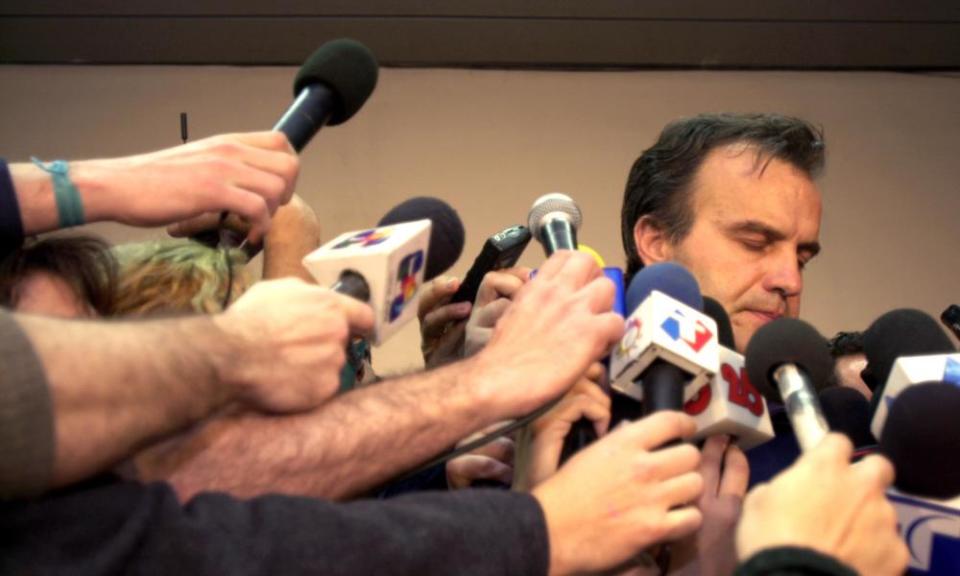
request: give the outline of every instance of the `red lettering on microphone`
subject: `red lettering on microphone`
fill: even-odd
[[[759,393],[749,381],[744,368],[740,369],[739,373],[729,364],[724,363],[721,368],[721,376],[728,385],[729,391],[729,401],[745,408],[756,416],[762,416],[764,412],[764,407],[762,399]]]
[[[710,384],[709,382],[702,386],[691,399],[684,404],[683,409],[688,415],[695,416],[703,412],[709,405],[712,395]]]

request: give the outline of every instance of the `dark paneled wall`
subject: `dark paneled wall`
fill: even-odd
[[[807,0],[705,0],[628,2],[623,0],[447,0],[395,1],[219,0],[167,1],[157,0],[4,0],[0,6],[0,63],[177,64],[297,65],[323,41],[342,36],[353,36],[371,47],[383,65],[437,67],[570,68],[923,69],[960,69],[960,3],[956,0]]]

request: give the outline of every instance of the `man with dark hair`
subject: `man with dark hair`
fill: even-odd
[[[835,361],[834,376],[837,385],[853,388],[864,395],[868,400],[872,398],[872,391],[862,379],[861,372],[866,366],[867,362],[864,350],[863,337],[862,332],[838,332],[829,342],[830,352]]]
[[[698,116],[669,124],[656,143],[639,157],[631,169],[625,190],[621,221],[622,238],[627,258],[627,281],[646,264],[672,260],[686,266],[697,278],[703,293],[718,300],[730,316],[738,349],[742,351],[757,328],[781,316],[796,317],[799,313],[803,268],[819,251],[820,193],[813,181],[824,166],[824,147],[821,132],[803,120],[777,115],[742,115],[722,114]]]

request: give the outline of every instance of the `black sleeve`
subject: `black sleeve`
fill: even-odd
[[[204,494],[180,506],[170,486],[160,483],[148,485],[102,480],[34,500],[0,504],[0,573],[93,575],[118,574],[191,576],[208,574],[245,576],[262,575],[402,575],[457,574],[462,575],[547,574],[549,554],[544,516],[536,500],[527,494],[477,490],[444,493],[422,493],[389,500],[334,504],[312,499],[272,495],[241,502],[224,494]]]
[[[857,572],[834,558],[808,548],[790,547],[779,547],[764,550],[754,555],[737,567],[734,576],[857,576]]]
[[[23,240],[23,229],[19,205],[12,179],[6,161],[0,157],[0,257],[19,247]]]

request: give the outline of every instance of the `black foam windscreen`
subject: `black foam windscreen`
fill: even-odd
[[[880,439],[880,452],[889,458],[894,465],[896,473],[895,486],[902,491],[920,496],[934,498],[950,498],[960,495],[960,460],[956,457],[960,452],[960,419],[956,418],[960,411],[960,387],[945,382],[929,382],[910,386],[898,395],[891,405]]]
[[[376,59],[367,47],[357,41],[343,38],[328,42],[319,47],[305,62],[300,69],[295,79],[293,92],[295,97],[307,86],[324,83],[337,97],[340,104],[329,119],[328,125],[338,125],[349,119],[362,107],[376,86],[378,77],[378,65]]]
[[[745,360],[748,378],[768,400],[780,403],[782,399],[773,376],[775,370],[783,364],[794,364],[807,375],[815,389],[820,390],[826,387],[834,370],[834,361],[829,352],[828,343],[813,326],[801,320],[788,318],[779,318],[763,326],[753,335],[746,349]]]
[[[871,418],[871,412],[869,402],[863,394],[852,388],[837,386],[822,390],[819,395],[820,405],[831,431],[842,433],[848,437],[856,448],[876,445],[877,442],[870,430]]]
[[[465,241],[465,233],[462,221],[456,211],[447,203],[439,199],[431,197],[414,197],[399,204],[386,213],[378,223],[378,227],[425,219],[429,219],[432,223],[425,274],[425,280],[430,280],[438,276],[453,266],[461,255]]]
[[[718,331],[718,340],[721,345],[732,350],[736,349],[734,337],[729,317],[721,304],[716,300],[707,296],[703,296],[703,312],[710,317],[716,322]]]
[[[864,350],[868,365],[862,373],[865,384],[874,391],[885,384],[897,358],[904,356],[915,356],[956,352],[955,348],[947,335],[936,321],[926,313],[916,309],[897,309],[884,314],[875,320],[863,334]]]

